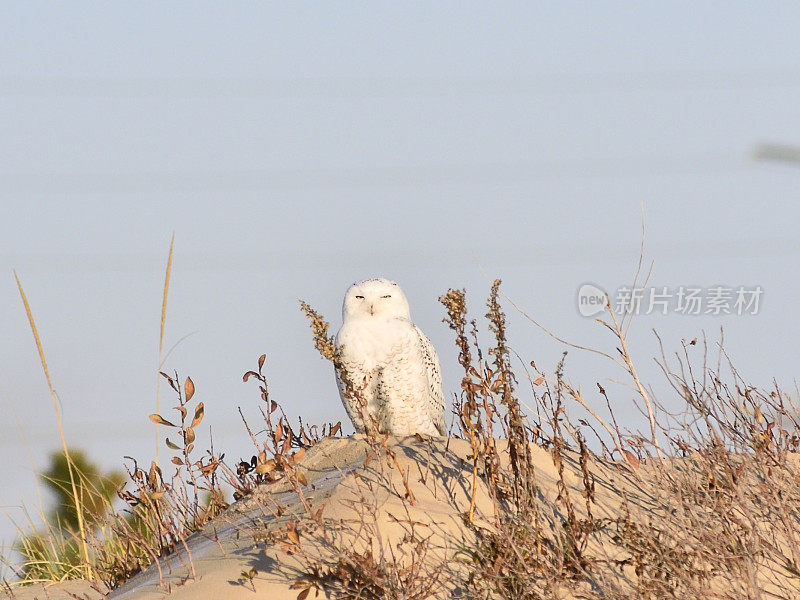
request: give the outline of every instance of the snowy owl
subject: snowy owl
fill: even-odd
[[[408,301],[398,284],[385,278],[363,280],[353,284],[346,292],[342,308],[343,324],[336,336],[336,345],[339,350],[341,363],[355,391],[366,403],[366,414],[374,419],[379,431],[400,435],[424,434],[435,436],[444,434],[444,405],[439,360],[432,343],[411,320]],[[338,371],[336,377],[342,402],[357,431],[363,433],[365,428],[357,398],[350,397]]]

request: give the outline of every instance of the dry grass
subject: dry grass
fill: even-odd
[[[692,357],[697,342],[686,343],[671,367],[662,355],[663,372],[686,407],[670,414],[640,380],[625,340],[630,323],[619,322],[610,310],[602,325],[612,334],[617,356],[599,351],[623,369],[640,399],[649,434],[619,430],[608,391],[597,386],[610,411],[607,420],[590,410],[594,423],[570,416],[570,408],[590,409],[582,394],[566,381],[563,358],[550,375],[535,370],[526,373],[536,414],[533,419],[524,414],[517,393],[517,379],[511,367],[498,281],[489,294],[486,317],[495,344],[485,349],[478,344],[477,322],[469,320],[465,292],[451,289],[442,298],[464,373],[454,410],[459,436],[471,447],[470,487],[467,504],[453,502],[453,512],[463,514],[466,530],[474,535],[472,546],[450,548],[449,563],[459,566],[450,572],[463,598],[793,598],[800,594],[798,527],[800,523],[800,470],[794,453],[800,445],[800,415],[789,396],[776,389],[765,394],[746,384],[732,366],[709,368],[707,353]],[[345,588],[347,597],[377,597],[377,593],[399,598],[448,596],[434,573],[442,573],[441,552],[432,553],[426,539],[412,550],[399,548],[390,561],[377,548],[369,555],[343,556],[341,547],[330,549],[327,562],[308,556],[308,577],[315,587]],[[346,534],[361,548],[380,537],[367,512],[347,528]],[[549,449],[552,479],[544,488],[540,480],[543,465],[532,458],[534,444]],[[433,574],[420,566],[401,594],[396,586],[410,564],[424,563],[428,555]],[[491,500],[489,514],[479,516],[476,501],[479,489],[486,489]],[[591,450],[585,436],[596,438],[597,452]],[[367,587],[355,589],[352,582],[369,582]],[[314,312],[314,323],[325,323]]]
[[[159,339],[158,360],[158,369],[156,392],[156,413],[160,413],[160,407],[161,381],[160,372],[163,367],[163,357],[164,339],[167,311],[168,298],[171,276],[175,234],[173,233],[170,244],[165,274],[160,321]],[[159,425],[157,422],[155,433],[155,462],[159,464],[160,434]]]
[[[300,564],[294,584],[299,600],[325,593],[346,599],[507,598],[538,600],[546,598],[760,599],[800,597],[800,460],[800,413],[789,395],[776,388],[762,392],[746,383],[721,350],[711,365],[707,340],[686,342],[674,357],[662,352],[659,362],[674,396],[663,404],[640,379],[626,342],[630,322],[618,321],[611,310],[601,324],[610,334],[614,353],[595,349],[623,370],[643,416],[646,434],[620,429],[611,406],[623,401],[598,383],[599,396],[609,411],[604,417],[566,377],[565,356],[547,373],[526,360],[515,374],[499,280],[491,285],[485,314],[491,345],[481,346],[478,321],[470,318],[464,290],[450,290],[441,297],[463,372],[454,404],[455,434],[463,454],[445,451],[458,473],[450,478],[465,489],[459,496],[446,486],[431,459],[415,458],[418,471],[414,473],[402,448],[377,429],[364,412],[359,390],[343,370],[326,320],[303,302],[317,350],[331,361],[347,392],[360,401],[366,452],[357,472],[348,475],[350,518],[329,519],[323,506],[310,498],[303,456],[323,439],[340,433],[341,425],[310,426],[301,420],[296,427],[269,394],[264,354],[243,380],[257,385],[263,422],[258,433],[243,423],[254,444],[253,458],[230,466],[212,449],[198,456],[196,431],[205,414],[191,379],[163,374],[179,401],[173,415],[150,415],[157,426],[167,427],[172,474],[166,477],[156,460],[144,468],[131,459],[128,469],[132,489],[119,491],[127,510],[107,512],[96,529],[74,534],[86,550],[77,568],[58,577],[95,575],[112,586],[178,548],[193,573],[187,538],[226,507],[225,493],[258,504],[280,527],[268,530],[256,523],[242,529],[243,538],[278,550]],[[459,524],[458,535],[445,540],[424,517],[429,498],[445,499]],[[289,514],[272,489],[296,493],[301,512]],[[257,569],[243,570],[239,583],[257,591]],[[399,509],[388,522],[380,509],[389,496]],[[420,437],[410,445],[433,447],[433,442]],[[680,411],[668,410],[677,397],[684,403]]]
[[[70,487],[77,516],[78,532],[77,543],[82,553],[83,559],[82,567],[83,575],[88,579],[93,579],[92,562],[89,551],[89,545],[87,541],[86,529],[84,525],[84,512],[81,507],[81,500],[79,496],[79,485],[76,481],[76,477],[67,444],[57,398],[52,382],[40,337],[35,322],[32,311],[16,271],[13,272],[25,310],[34,338],[40,360],[50,393],[57,422],[63,452],[67,462],[70,482]],[[62,538],[74,538],[74,536],[62,536]],[[48,524],[48,528],[52,530],[52,526]]]

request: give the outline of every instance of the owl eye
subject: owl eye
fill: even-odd
[[[364,296],[358,295],[354,297],[357,299],[364,299]]]
[[[391,295],[385,295],[383,296],[382,297],[382,298],[387,299],[387,298],[391,298]]]

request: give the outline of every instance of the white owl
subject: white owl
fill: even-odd
[[[366,404],[366,414],[373,418],[379,431],[400,435],[422,434],[435,436],[444,434],[445,428],[442,382],[438,357],[432,344],[422,331],[411,322],[408,302],[403,292],[395,282],[379,278],[360,281],[352,285],[346,292],[342,308],[343,324],[336,336],[336,345],[340,352],[341,364],[357,394],[360,394]],[[357,431],[363,433],[365,429],[357,398],[350,397],[338,371],[337,382],[342,402]]]

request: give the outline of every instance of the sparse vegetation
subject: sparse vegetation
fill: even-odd
[[[78,488],[77,496],[85,525],[90,531],[95,532],[100,528],[107,515],[117,488],[123,481],[124,475],[118,472],[102,473],[80,450],[72,449],[68,455],[58,451],[50,455],[50,468],[40,475],[43,482],[53,495],[55,509],[44,516],[45,530],[31,532],[21,536],[14,549],[24,558],[21,568],[22,579],[47,580],[57,577],[69,577],[71,573],[81,573],[85,568],[79,536],[79,515],[71,489],[68,470],[72,469]]]
[[[683,401],[683,410],[670,410],[640,381],[626,342],[629,323],[610,312],[600,323],[609,331],[616,354],[599,351],[624,371],[646,422],[646,434],[620,429],[611,406],[622,401],[598,382],[598,393],[609,412],[603,417],[566,378],[567,352],[549,373],[529,361],[518,361],[509,343],[499,280],[491,285],[485,315],[491,344],[484,346],[478,321],[470,318],[464,290],[450,290],[441,297],[463,372],[453,409],[455,432],[449,441],[412,436],[401,443],[377,431],[365,414],[366,434],[351,441],[356,462],[338,465],[339,507],[333,511],[323,484],[311,476],[309,457],[324,455],[342,423],[319,426],[300,421],[295,427],[269,391],[263,354],[242,379],[257,386],[263,423],[256,431],[241,417],[255,448],[252,458],[229,465],[213,448],[200,455],[196,430],[206,414],[191,378],[162,374],[178,399],[174,412],[149,415],[158,427],[166,428],[171,474],[164,473],[156,460],[146,467],[131,458],[127,464],[130,489],[117,489],[125,509],[113,509],[110,490],[76,453],[64,454],[59,476],[72,517],[51,519],[59,525],[28,540],[21,580],[94,577],[112,587],[168,555],[180,555],[191,578],[194,568],[188,538],[197,531],[214,540],[216,522],[233,523],[238,538],[268,554],[288,558],[293,566],[284,574],[300,600],[327,594],[347,599],[506,598],[537,600],[547,598],[791,598],[800,596],[800,461],[800,414],[791,397],[778,389],[762,391],[747,384],[721,349],[713,365],[707,340],[685,342],[674,357],[662,352],[658,362],[675,396]],[[335,368],[350,394],[358,399],[360,391],[343,370],[325,318],[304,303],[316,348]],[[265,568],[254,561],[232,583],[257,592]],[[226,494],[252,508],[236,517],[228,509]]]

